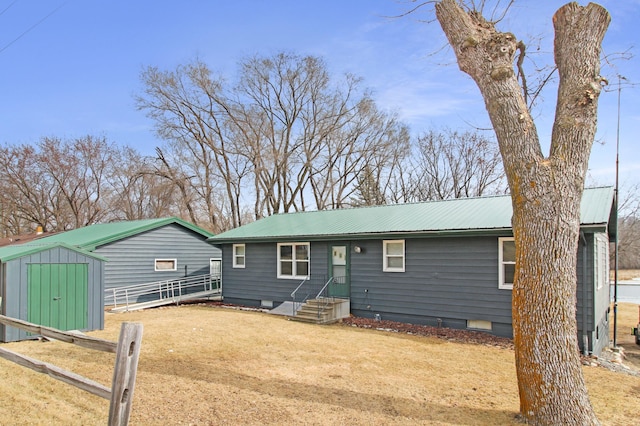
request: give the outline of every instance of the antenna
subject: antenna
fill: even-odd
[[[619,172],[619,151],[620,129],[621,94],[622,84],[622,80],[628,81],[627,79],[619,74],[618,75],[618,88],[617,111],[616,149],[615,174],[615,197],[614,204],[615,212],[616,230],[614,238],[614,286],[613,309],[613,348],[617,347],[617,309],[618,305],[617,301],[618,291],[618,224]]]

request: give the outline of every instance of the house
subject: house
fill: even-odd
[[[29,233],[27,234],[13,235],[9,237],[0,238],[0,247],[17,244],[22,244],[30,242],[37,239],[43,238],[45,236],[53,234],[48,233],[46,234],[42,231],[42,227],[38,226],[36,232]]]
[[[312,282],[338,284],[330,295],[348,298],[351,315],[420,324],[486,331],[499,336],[512,337],[511,292],[515,261],[515,252],[511,225],[512,205],[509,195],[408,204],[283,214],[271,216],[210,238],[209,242],[221,247],[225,302],[254,306],[274,307],[291,300],[296,289]],[[613,187],[585,189],[581,207],[581,237],[578,248],[577,321],[580,346],[597,355],[608,343],[609,294],[608,265],[609,238],[616,233]]]
[[[209,274],[212,268],[219,268],[221,254],[219,249],[206,242],[213,235],[205,230],[190,223],[175,217],[164,218],[116,222],[93,225],[57,234],[37,240],[40,244],[55,243],[62,243],[105,258],[104,275],[105,303],[109,304],[111,300],[110,295],[112,290],[129,286]]]
[[[62,243],[53,243],[43,244],[35,241],[23,244],[0,247],[0,313],[6,316],[62,330],[79,330],[86,331],[104,328],[103,292],[104,288],[104,258],[96,254]],[[8,342],[22,340],[34,337],[27,332],[0,324],[0,342]]]

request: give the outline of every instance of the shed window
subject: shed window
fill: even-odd
[[[177,260],[175,259],[155,259],[155,271],[176,271],[177,269]]]
[[[405,272],[405,240],[385,240],[383,243],[383,272]]]
[[[245,268],[245,244],[234,244],[233,247],[233,268]]]
[[[278,243],[277,247],[278,265],[278,278],[299,279],[304,279],[309,277],[310,253],[310,243]]]
[[[515,242],[513,237],[504,237],[499,239],[499,289],[513,289],[513,284],[515,272]]]

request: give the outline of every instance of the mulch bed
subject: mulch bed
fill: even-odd
[[[386,320],[378,320],[354,316],[342,319],[342,325],[348,326],[371,329],[415,335],[434,337],[453,342],[478,344],[509,349],[513,349],[513,343],[512,339],[492,335],[488,333],[442,327],[437,327],[390,321]]]

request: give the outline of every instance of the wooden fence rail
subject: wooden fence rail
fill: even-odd
[[[45,362],[33,359],[0,347],[0,357],[74,386],[110,401],[108,426],[114,426],[127,425],[129,421],[134,389],[143,330],[142,323],[122,323],[118,343],[62,331],[55,329],[0,315],[0,323],[40,335],[87,348],[116,354],[112,385],[111,389],[87,378]]]

